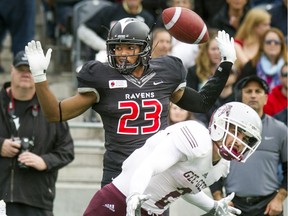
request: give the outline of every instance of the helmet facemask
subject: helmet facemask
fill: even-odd
[[[227,160],[236,160],[243,163],[252,155],[259,145],[261,141],[261,137],[262,123],[260,118],[258,114],[249,106],[239,102],[231,102],[226,104],[221,107],[212,115],[209,127],[210,134],[211,138],[217,145],[220,156]],[[227,139],[228,135],[233,139],[231,143],[227,143]],[[239,133],[242,133],[244,137],[242,141],[238,136]],[[244,146],[243,150],[238,149],[240,144]],[[228,129],[233,129],[231,131]]]
[[[140,21],[135,18],[125,18],[120,20],[113,26],[109,32],[107,42],[106,40],[108,62],[111,67],[117,70],[122,74],[131,74],[137,67],[141,65],[148,68],[148,63],[150,59],[151,52],[150,39],[150,30],[148,26],[144,22]],[[140,46],[140,52],[136,54],[128,55],[123,56],[115,55],[115,49],[116,45],[120,45],[121,44],[132,45],[136,45]],[[130,56],[139,56],[136,62],[132,64],[128,63],[127,58]],[[115,58],[122,57],[126,58],[126,61],[124,60],[120,65]]]
[[[142,66],[147,67],[150,59],[150,45],[145,41],[134,43],[136,42],[116,40],[116,42],[112,41],[107,42],[108,64],[113,68],[117,70],[122,74],[127,75],[132,73],[139,65],[144,65]],[[115,46],[118,44],[136,45],[140,46],[140,52],[136,54],[126,55],[116,55],[115,52]],[[136,62],[132,64],[127,61],[127,60],[129,56],[138,56],[138,58]],[[126,58],[122,61],[122,64],[119,64],[116,59],[118,57],[122,57]]]
[[[255,137],[248,132],[246,131],[238,125],[235,125],[227,119],[225,122],[225,126],[223,129],[221,124],[217,125],[218,129],[218,130],[222,130],[224,135],[222,139],[218,140],[222,143],[219,146],[219,142],[215,142],[218,147],[218,151],[222,158],[223,158],[227,160],[236,160],[244,163],[254,152],[260,143]],[[228,135],[232,137],[233,139],[232,143],[226,143],[226,142]],[[237,146],[236,143],[241,144],[245,147],[240,151],[239,151]],[[243,133],[245,136],[242,141],[237,135],[239,133]],[[230,131],[230,128],[234,128],[233,132]]]

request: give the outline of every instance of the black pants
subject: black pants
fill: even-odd
[[[6,212],[7,216],[44,216],[53,216],[53,212],[51,211],[27,205],[18,203],[11,203],[7,202],[6,205]]]
[[[111,171],[103,170],[103,175],[101,183],[101,188],[102,188],[106,185],[112,182],[114,178],[115,178],[121,173],[121,169],[120,171],[113,171],[115,172]]]
[[[234,206],[242,211],[242,214],[239,216],[264,216],[264,213],[269,202],[276,196],[276,192],[269,195],[261,197],[250,198],[244,197],[237,197],[236,195],[232,201],[234,204]],[[283,211],[282,213],[277,216],[283,216]]]

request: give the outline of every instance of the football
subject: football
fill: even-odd
[[[205,22],[202,19],[198,14],[193,11],[186,8],[176,7],[170,7],[163,10],[162,15],[162,19],[166,29],[172,36],[180,41],[191,44],[198,44],[208,42],[209,36]]]

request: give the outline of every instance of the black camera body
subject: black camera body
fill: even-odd
[[[13,140],[21,144],[19,155],[20,154],[24,152],[30,151],[34,145],[34,141],[29,139],[30,138],[24,137],[22,138],[18,138]],[[24,164],[19,162],[18,164],[19,168],[24,169],[28,169],[29,167]]]

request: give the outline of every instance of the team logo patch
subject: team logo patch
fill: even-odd
[[[125,80],[109,80],[109,87],[110,89],[119,88],[126,88],[127,86],[127,81]]]

